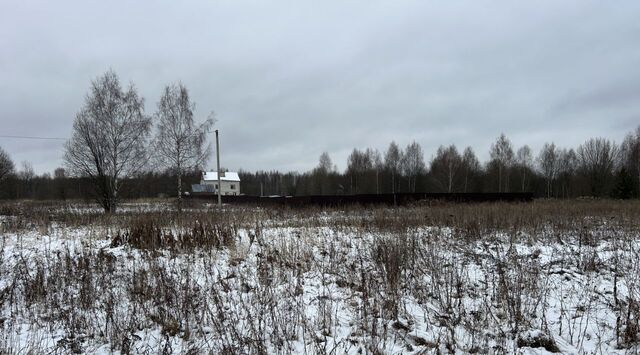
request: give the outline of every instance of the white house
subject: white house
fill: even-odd
[[[222,195],[240,195],[240,180],[239,176],[237,172],[222,172],[220,178],[221,188],[220,190]],[[214,185],[214,192],[218,193],[217,192],[218,186],[218,179],[217,172],[202,172],[201,185]]]

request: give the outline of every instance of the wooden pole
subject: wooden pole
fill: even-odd
[[[218,185],[217,187],[218,203],[218,207],[221,207],[221,182],[220,161],[220,150],[219,145],[218,130],[215,130],[216,140],[217,165],[217,181]]]

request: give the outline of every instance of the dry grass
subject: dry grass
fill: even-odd
[[[187,206],[181,215],[168,208],[149,211],[134,206],[110,217],[77,205],[19,203],[0,205],[4,251],[0,264],[1,352],[92,352],[100,343],[123,353],[149,352],[288,353],[300,351],[300,344],[314,353],[370,352],[379,354],[393,349],[405,352],[510,352],[521,346],[543,347],[551,351],[560,349],[554,338],[559,336],[577,349],[590,342],[632,351],[639,344],[640,288],[634,275],[640,274],[640,202],[598,201],[539,201],[528,204],[425,204],[395,209],[355,207],[343,209],[265,209],[229,207],[222,212],[204,205]],[[42,245],[21,246],[23,236],[56,236],[73,241],[59,248]],[[24,324],[58,334],[53,345],[44,331],[32,331],[28,346],[18,339]],[[612,315],[614,320],[601,327],[594,315]],[[73,238],[77,230],[90,234],[94,241]],[[600,290],[597,283],[610,282],[611,289]],[[420,318],[413,309],[420,308]]]

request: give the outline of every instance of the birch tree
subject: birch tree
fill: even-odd
[[[203,123],[197,124],[194,119],[195,103],[191,101],[187,88],[181,84],[172,84],[166,86],[158,103],[155,115],[156,127],[156,134],[153,144],[155,154],[160,164],[174,172],[177,177],[177,188],[178,208],[181,209],[182,194],[182,177],[185,171],[192,170],[205,163],[209,156],[211,148],[207,143],[207,132],[214,122],[212,113]]]
[[[72,136],[65,146],[65,161],[69,171],[76,175],[88,177],[93,182],[95,198],[107,213],[115,213],[119,200],[119,193],[125,178],[134,176],[143,168],[148,160],[146,146],[151,127],[151,119],[144,114],[144,101],[132,83],[125,92],[122,88],[117,76],[113,71],[109,71],[91,83],[90,91],[86,97],[84,105],[77,114],[74,122]]]
[[[31,163],[27,161],[21,161],[21,169],[18,171],[17,176],[20,182],[20,185],[18,189],[19,193],[19,198],[33,198],[33,181],[36,176],[35,172]]]
[[[411,192],[416,192],[416,184],[418,175],[425,171],[425,167],[424,158],[422,149],[420,145],[414,141],[407,146],[403,155],[402,160],[402,169],[409,180],[409,188]]]
[[[462,163],[463,185],[463,192],[468,192],[469,180],[472,179],[479,174],[480,170],[480,163],[477,157],[472,148],[468,146],[465,149],[462,156]]]
[[[450,193],[454,191],[455,186],[454,185],[458,176],[458,174],[462,164],[462,158],[459,154],[454,144],[448,147],[440,146],[437,151],[435,156],[431,163],[431,173],[442,191],[445,191]]]
[[[520,183],[521,187],[521,192],[525,192],[527,188],[528,184],[528,176],[533,168],[533,159],[531,149],[527,144],[519,148],[516,154],[516,163],[519,170]]]
[[[323,151],[319,158],[319,163],[317,167],[312,171],[312,175],[311,194],[319,193],[323,195],[330,193],[332,191],[331,186],[331,176],[336,170],[334,165],[328,153]]]
[[[373,170],[373,164],[372,157],[368,150],[362,151],[355,148],[349,156],[347,164],[347,169],[346,173],[350,176],[351,182],[351,193],[360,193],[362,188],[362,184],[363,182],[361,178],[368,171]]]
[[[640,125],[636,130],[636,131],[627,135],[622,145],[621,159],[623,165],[629,173],[634,175],[634,179],[636,184],[636,193],[640,193]]]
[[[385,154],[384,159],[384,165],[387,170],[391,173],[392,181],[392,193],[397,193],[397,180],[401,165],[401,161],[402,153],[398,145],[392,140]]]
[[[565,198],[569,196],[569,192],[573,176],[577,167],[577,157],[575,151],[572,149],[563,149],[559,152],[558,175],[558,179],[560,183],[560,196]]]
[[[334,166],[332,161],[328,153],[324,152],[320,155],[319,160],[319,164],[317,168],[318,171],[322,173],[327,174],[333,171],[334,171]]]
[[[375,171],[376,187],[376,194],[380,194],[380,186],[379,177],[380,173],[384,168],[384,164],[381,153],[376,149],[368,149],[367,151],[368,153],[371,157],[372,164]]]
[[[552,197],[553,193],[553,183],[557,176],[560,162],[559,151],[556,147],[554,143],[545,143],[539,154],[538,159],[538,163],[542,174],[546,181],[546,192],[547,198]]]
[[[490,154],[492,160],[497,167],[498,171],[498,192],[503,192],[509,189],[509,170],[512,164],[514,156],[512,146],[510,141],[503,132],[491,147]]]
[[[611,180],[613,171],[616,166],[617,160],[619,156],[619,151],[617,146],[612,142],[604,138],[593,138],[580,145],[577,151],[578,160],[581,172],[586,177],[589,184],[590,191],[593,196],[602,196],[604,195]]]
[[[0,181],[1,181],[10,174],[13,173],[14,169],[14,164],[10,157],[6,151],[0,147]]]

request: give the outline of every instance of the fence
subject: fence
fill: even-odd
[[[533,193],[528,192],[524,193],[413,193],[379,194],[337,195],[286,196],[275,196],[271,197],[263,196],[252,196],[242,195],[238,196],[222,195],[222,203],[233,204],[272,205],[293,206],[304,206],[308,205],[327,206],[333,206],[352,205],[356,204],[365,205],[383,204],[388,205],[405,205],[421,201],[433,200],[440,201],[464,203],[493,202],[503,201],[508,202],[529,202],[533,200]],[[217,195],[210,193],[192,193],[188,198],[199,199],[206,199],[217,200]]]

